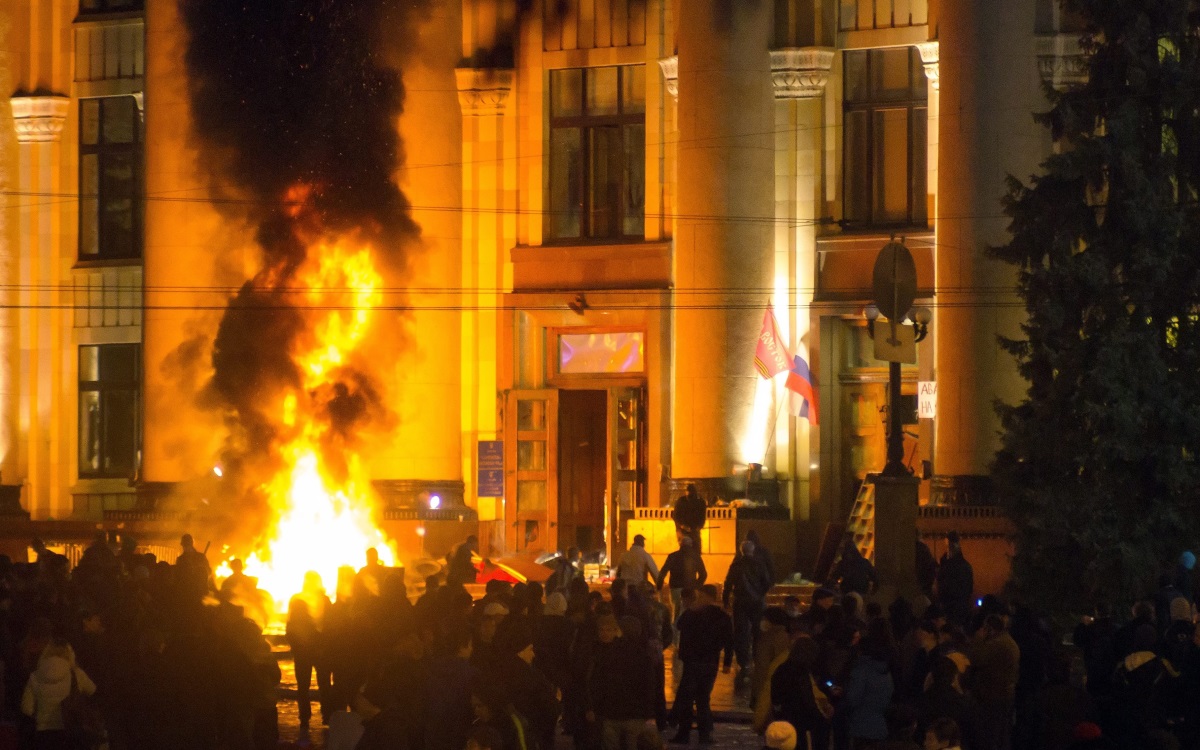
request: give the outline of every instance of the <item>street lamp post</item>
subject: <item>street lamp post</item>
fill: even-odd
[[[915,540],[919,481],[904,464],[901,377],[901,363],[916,364],[916,343],[925,338],[931,318],[930,310],[913,306],[916,293],[916,267],[911,254],[903,244],[893,239],[881,249],[874,267],[874,286],[875,301],[865,312],[875,348],[875,359],[888,361],[889,371],[886,446],[887,461],[882,471],[869,479],[875,487],[875,562],[881,578],[891,586],[894,594],[912,598],[919,592],[913,544]]]
[[[881,250],[876,260],[873,273],[873,287],[875,302],[867,311],[877,359],[885,359],[889,364],[887,459],[882,475],[891,477],[908,476],[912,473],[903,463],[903,425],[900,411],[901,391],[901,362],[916,363],[915,344],[925,337],[931,315],[926,308],[913,308],[916,292],[916,268],[912,255],[904,245],[892,239]],[[875,322],[880,314],[887,316],[886,338],[877,329]],[[911,326],[903,324],[907,320],[911,320]]]

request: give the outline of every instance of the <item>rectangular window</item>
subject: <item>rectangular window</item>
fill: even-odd
[[[844,216],[848,226],[925,226],[927,222],[926,208],[927,86],[919,54],[914,47],[845,51],[844,56]]]
[[[644,235],[645,163],[645,76],[644,65],[552,70],[550,78],[549,213],[546,224],[548,237],[559,240],[603,240],[642,239]]]
[[[79,260],[130,259],[141,257],[142,249],[142,202],[143,123],[135,99],[131,96],[80,99],[80,155],[79,178],[80,205]]]
[[[79,354],[79,477],[130,477],[134,472],[137,454],[140,449],[139,410],[141,375],[140,345],[136,344],[81,345]]]
[[[80,5],[80,14],[98,13],[119,12],[138,10],[142,10],[144,6],[144,0],[81,0]]]
[[[559,372],[566,374],[612,374],[639,373],[644,371],[644,351],[643,334],[639,331],[563,334],[558,335],[559,361]]]

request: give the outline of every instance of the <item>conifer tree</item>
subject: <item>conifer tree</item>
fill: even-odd
[[[1021,339],[1001,342],[1015,356],[1029,388],[1024,402],[998,406],[1003,426],[1002,446],[992,467],[1003,507],[1018,529],[1012,581],[1017,596],[1037,607],[1061,613],[1086,611],[1100,598],[1120,605],[1153,592],[1158,576],[1172,565],[1182,550],[1200,547],[1200,231],[1200,20],[1194,0],[1066,0],[1065,7],[1085,22],[1084,49],[1089,58],[1087,83],[1065,92],[1050,92],[1052,110],[1040,116],[1054,136],[1055,152],[1027,185],[1011,178],[1006,208],[1012,241],[992,253],[1018,268],[1019,292],[1028,314]]]

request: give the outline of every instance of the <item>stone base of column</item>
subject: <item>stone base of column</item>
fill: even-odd
[[[900,595],[912,602],[920,593],[916,572],[916,552],[918,499],[920,480],[914,477],[893,477],[873,474],[866,480],[875,486],[875,541],[875,565],[880,581],[879,594],[885,605]]]

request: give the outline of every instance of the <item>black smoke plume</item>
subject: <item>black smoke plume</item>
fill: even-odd
[[[292,358],[293,347],[312,324],[295,274],[320,238],[344,236],[374,247],[376,261],[393,269],[403,268],[405,251],[420,233],[410,216],[408,201],[392,180],[403,156],[397,127],[404,96],[395,47],[411,36],[426,3],[409,0],[180,0],[179,9],[189,38],[185,56],[194,136],[221,210],[254,226],[263,268],[232,299],[217,331],[213,354],[213,376],[203,397],[208,405],[229,413],[231,435],[225,454],[226,475],[248,487],[271,462],[270,450],[281,430],[275,394],[300,388],[303,379]],[[376,385],[367,374],[349,367],[335,373],[332,382],[308,395],[330,427],[328,441],[349,443],[360,426],[385,414]],[[323,446],[332,457],[339,445]]]

